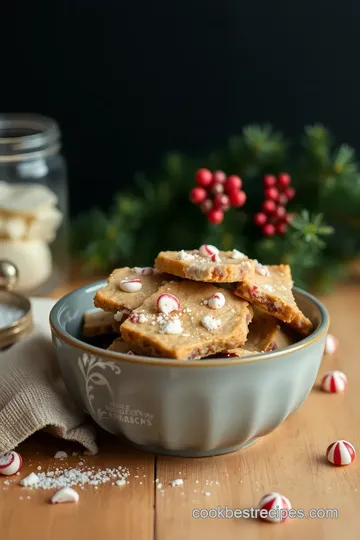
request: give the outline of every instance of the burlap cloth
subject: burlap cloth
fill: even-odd
[[[94,427],[86,421],[86,415],[77,409],[63,382],[52,345],[50,339],[39,333],[23,339],[4,352],[0,352],[0,454],[10,451],[35,432],[45,429],[58,437],[80,443],[91,453],[97,453]]]

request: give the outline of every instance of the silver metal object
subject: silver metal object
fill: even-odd
[[[4,290],[11,291],[15,286],[18,279],[18,269],[14,264],[7,260],[0,260],[0,290]]]
[[[16,285],[19,275],[17,267],[8,260],[0,260],[0,350],[9,347],[25,334],[31,332],[33,324],[32,320],[31,305],[28,299],[11,291]]]

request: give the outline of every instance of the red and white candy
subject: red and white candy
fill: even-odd
[[[268,277],[270,274],[268,267],[259,263],[256,263],[255,269],[256,273],[265,277]]]
[[[215,293],[208,301],[208,306],[212,309],[216,309],[214,310],[221,309],[225,304],[225,297],[223,294],[219,292],[220,293]]]
[[[232,258],[235,259],[245,259],[248,257],[245,254],[237,250],[238,249],[233,249],[232,252]]]
[[[284,522],[287,518],[288,513],[291,508],[291,504],[289,499],[279,493],[275,492],[271,492],[263,496],[258,505],[259,510],[263,510],[265,512],[260,513],[260,519],[274,523],[279,523]]]
[[[210,258],[212,262],[217,263],[221,262],[221,260],[218,254],[212,254]]]
[[[345,390],[347,383],[347,378],[345,374],[340,371],[335,370],[331,371],[328,371],[323,377],[321,381],[321,387],[323,391],[331,393],[335,393],[342,392]]]
[[[180,309],[180,303],[178,299],[173,295],[169,293],[164,293],[159,296],[157,300],[157,307],[158,311],[166,315],[171,313]]]
[[[334,336],[330,334],[329,333],[326,337],[324,354],[332,355],[335,354],[338,348],[339,344],[338,339]]]
[[[12,451],[5,454],[0,455],[0,474],[7,476],[10,476],[15,474],[21,469],[22,465],[22,460],[21,455],[14,451]]]
[[[75,490],[70,487],[64,487],[58,491],[52,496],[51,501],[52,504],[67,503],[73,502],[76,503],[79,501],[79,495]]]
[[[205,257],[210,257],[213,255],[218,255],[219,253],[219,249],[212,245],[203,245],[199,247],[199,254]]]
[[[355,460],[356,454],[355,448],[352,444],[347,441],[343,440],[338,440],[329,445],[326,451],[326,454],[329,462],[337,466],[342,466],[351,464]]]
[[[136,292],[142,289],[142,283],[140,279],[134,279],[132,280],[121,280],[120,283],[120,288],[125,292]]]
[[[134,270],[137,275],[149,275],[153,274],[153,268],[151,267],[134,267]]]

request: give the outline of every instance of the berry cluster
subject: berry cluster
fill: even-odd
[[[224,214],[231,206],[236,207],[242,207],[245,203],[247,198],[245,193],[242,189],[242,181],[239,176],[233,175],[228,176],[222,171],[218,171],[212,172],[204,168],[198,170],[195,175],[196,182],[198,186],[192,189],[190,193],[190,200],[193,204],[200,205],[201,210],[206,214],[209,222],[213,224],[220,224],[224,218]]]
[[[295,197],[296,191],[291,185],[291,177],[286,173],[280,173],[277,178],[271,174],[264,177],[264,193],[265,199],[262,206],[262,211],[254,215],[254,221],[257,226],[261,227],[262,231],[265,236],[272,236],[276,234],[282,235],[286,232],[287,226],[291,218],[286,209],[287,203]]]

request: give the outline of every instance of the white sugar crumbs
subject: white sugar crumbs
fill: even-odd
[[[117,486],[125,485],[127,479],[130,475],[129,469],[125,467],[99,469],[92,467],[87,470],[81,470],[74,468],[64,468],[63,470],[57,469],[55,471],[43,472],[36,474],[37,480],[31,487],[35,489],[42,489],[46,490],[53,489],[60,489],[64,487],[77,486],[83,486],[88,485],[97,488],[97,486],[111,482],[115,482]]]
[[[176,479],[170,482],[171,486],[174,487],[179,486],[184,484],[183,479],[179,478],[180,479]]]

